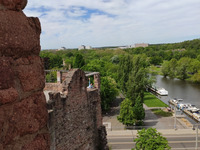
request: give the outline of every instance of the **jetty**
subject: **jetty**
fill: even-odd
[[[170,101],[169,99],[169,104],[170,104],[175,107],[182,111],[182,112],[194,120],[194,121],[199,122],[200,122],[200,109],[195,107],[196,106],[189,104],[191,103],[185,103],[181,102],[184,100],[180,99],[171,99]]]

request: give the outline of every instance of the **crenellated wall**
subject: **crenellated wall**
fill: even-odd
[[[79,69],[73,69],[67,73],[66,79],[62,82],[62,91],[58,92],[50,93],[50,100],[48,101],[49,111],[49,127],[51,134],[51,149],[62,150],[70,149],[73,150],[108,150],[107,143],[105,127],[102,125],[101,104],[100,93],[98,88],[93,88],[91,89],[87,88],[88,80],[83,71]],[[99,85],[101,80],[96,80],[99,81]]]
[[[45,98],[43,91],[45,85],[44,70],[42,62],[39,56],[40,48],[40,35],[41,31],[39,19],[32,17],[26,17],[22,10],[26,6],[27,0],[0,0],[0,150],[48,150],[50,147],[50,142],[49,133],[47,127],[48,115]]]

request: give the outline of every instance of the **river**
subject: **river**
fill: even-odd
[[[190,82],[184,81],[177,79],[164,78],[164,77],[160,75],[156,75],[156,81],[155,85],[158,87],[162,87],[166,89],[169,93],[169,95],[167,96],[160,96],[159,98],[164,101],[164,102],[168,104],[169,99],[174,98],[179,98],[183,99],[184,104],[185,103],[189,103],[194,105],[198,108],[200,108],[200,85],[194,84]]]

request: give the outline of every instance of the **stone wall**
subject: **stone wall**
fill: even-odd
[[[47,124],[48,116],[45,98],[43,93],[43,89],[45,85],[43,65],[39,56],[40,48],[40,35],[41,31],[39,19],[32,17],[26,17],[22,10],[26,6],[27,0],[0,0],[0,77],[0,146],[0,150],[48,150],[50,146],[49,133],[47,129]]]
[[[70,149],[73,150],[97,150],[101,149],[104,150],[108,149],[107,145],[106,134],[104,126],[102,126],[101,103],[99,88],[87,89],[88,80],[83,71],[79,69],[74,69],[67,73],[66,79],[62,82],[63,89],[59,92],[50,93],[50,99],[48,103],[50,113],[49,114],[49,127],[51,134],[51,149],[62,150]]]

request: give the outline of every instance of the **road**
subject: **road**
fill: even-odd
[[[175,134],[163,134],[163,136],[167,138],[169,145],[172,149],[173,150],[195,150],[196,140],[196,135],[194,134],[179,134],[181,135]],[[112,147],[112,150],[131,150],[131,148],[133,148],[135,144],[133,141],[136,137],[136,135],[132,135],[128,134],[130,135],[109,135],[107,136],[108,140],[108,145]],[[199,144],[199,150],[200,150],[200,141]]]

